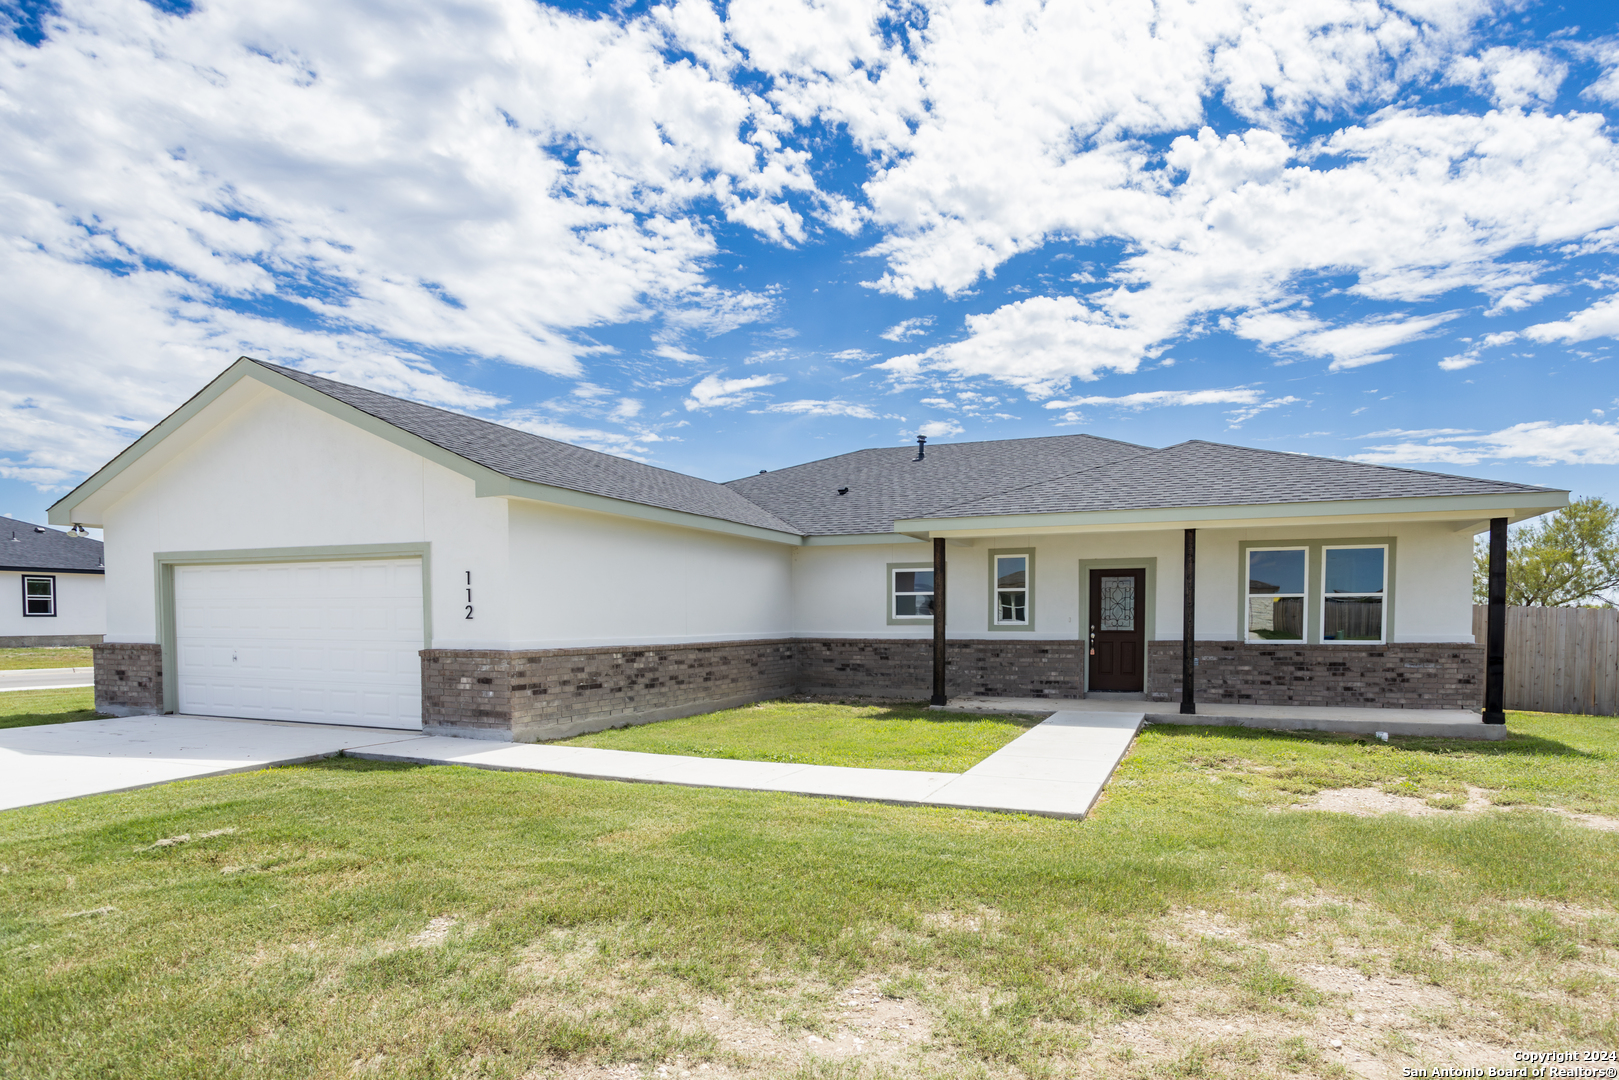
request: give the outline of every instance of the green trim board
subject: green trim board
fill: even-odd
[[[1084,641],[1089,624],[1089,579],[1091,570],[1143,569],[1145,573],[1145,639],[1147,646],[1143,651],[1143,687],[1150,677],[1151,655],[1150,643],[1158,639],[1156,631],[1156,596],[1157,556],[1141,557],[1082,559],[1078,561],[1079,576],[1078,627],[1080,639]],[[1089,666],[1087,653],[1082,650],[1081,675],[1081,685],[1088,687]]]
[[[476,497],[514,497],[695,529],[799,546],[804,538],[795,534],[515,479],[463,457],[305,385],[242,357],[174,412],[51,507],[47,519],[54,524],[92,524],[76,516],[77,508],[241,381],[249,378],[474,481]]]
[[[898,618],[893,615],[894,601],[893,579],[895,570],[934,570],[934,564],[931,560],[924,562],[899,562],[887,563],[885,569],[884,594],[885,614],[888,626],[933,626],[934,616],[907,618]]]
[[[1087,527],[1123,529],[1132,525],[1156,525],[1168,527],[1181,523],[1214,527],[1210,523],[1228,521],[1245,526],[1262,519],[1363,516],[1389,518],[1428,515],[1436,519],[1475,517],[1485,512],[1506,511],[1511,520],[1518,521],[1567,506],[1567,491],[1423,497],[1204,506],[1072,512],[990,515],[972,517],[900,519],[894,523],[895,531],[912,535],[964,531],[1011,534],[1032,530]]]
[[[989,632],[1033,632],[1036,628],[1036,549],[1031,547],[988,549],[987,580],[989,606],[986,615],[986,627]],[[997,556],[1023,556],[1027,557],[1026,578],[1026,605],[1027,621],[1023,623],[1001,624],[996,621],[997,606],[995,569]]]
[[[1249,549],[1306,548],[1305,641],[1301,643],[1278,642],[1276,646],[1284,648],[1289,644],[1366,645],[1366,641],[1323,642],[1321,638],[1322,596],[1324,565],[1322,549],[1326,547],[1386,546],[1383,644],[1394,641],[1397,609],[1397,542],[1395,537],[1351,537],[1349,538],[1250,540],[1240,541],[1238,545],[1237,584],[1237,639],[1246,642],[1247,609],[1248,597],[1246,590],[1248,553]]]
[[[163,713],[174,713],[177,708],[177,633],[174,594],[174,570],[176,566],[220,564],[329,561],[403,558],[416,557],[421,559],[423,606],[423,648],[433,648],[433,639],[430,541],[401,543],[163,552],[154,553],[154,581],[156,592],[156,611],[163,677]]]

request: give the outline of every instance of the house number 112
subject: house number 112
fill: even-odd
[[[471,620],[474,618],[474,608],[472,602],[471,575],[470,571],[465,571],[466,585],[466,591],[465,620]]]

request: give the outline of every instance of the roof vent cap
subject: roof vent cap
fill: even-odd
[[[928,436],[920,434],[916,436],[917,446],[917,454],[913,461],[922,461],[925,457],[925,444]]]
[[[847,494],[850,488],[846,487],[843,487],[838,489],[837,490],[837,495],[842,496]]]

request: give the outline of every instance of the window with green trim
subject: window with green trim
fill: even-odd
[[[1385,602],[1387,571],[1387,548],[1382,545],[1370,546],[1330,546],[1323,549],[1323,593],[1321,639],[1322,643],[1341,642],[1379,643],[1385,640]]]
[[[934,582],[934,571],[930,569],[896,569],[891,570],[891,617],[895,619],[908,619],[927,620],[933,618]]]
[[[1252,642],[1281,642],[1296,643],[1305,641],[1305,602],[1308,561],[1308,550],[1303,547],[1250,548],[1247,553],[1246,577],[1245,640]]]
[[[1000,625],[1024,625],[1028,623],[1029,558],[1026,554],[1012,555],[996,555],[994,561],[995,595],[995,624]]]

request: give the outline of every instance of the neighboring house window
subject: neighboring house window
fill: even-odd
[[[55,603],[55,576],[34,576],[24,575],[22,579],[23,595],[23,614],[27,617],[52,617],[56,616]]]
[[[994,622],[999,625],[1023,625],[1028,623],[1029,557],[1021,555],[996,555],[994,560],[995,600]]]
[[[1305,638],[1305,604],[1307,548],[1252,549],[1247,552],[1246,611],[1246,640],[1252,642],[1303,642]]]
[[[1321,641],[1326,642],[1383,642],[1385,635],[1385,600],[1387,549],[1381,545],[1355,547],[1327,547],[1323,549],[1323,604]]]
[[[930,569],[892,569],[891,574],[891,616],[896,619],[931,619],[933,615],[934,571]]]

